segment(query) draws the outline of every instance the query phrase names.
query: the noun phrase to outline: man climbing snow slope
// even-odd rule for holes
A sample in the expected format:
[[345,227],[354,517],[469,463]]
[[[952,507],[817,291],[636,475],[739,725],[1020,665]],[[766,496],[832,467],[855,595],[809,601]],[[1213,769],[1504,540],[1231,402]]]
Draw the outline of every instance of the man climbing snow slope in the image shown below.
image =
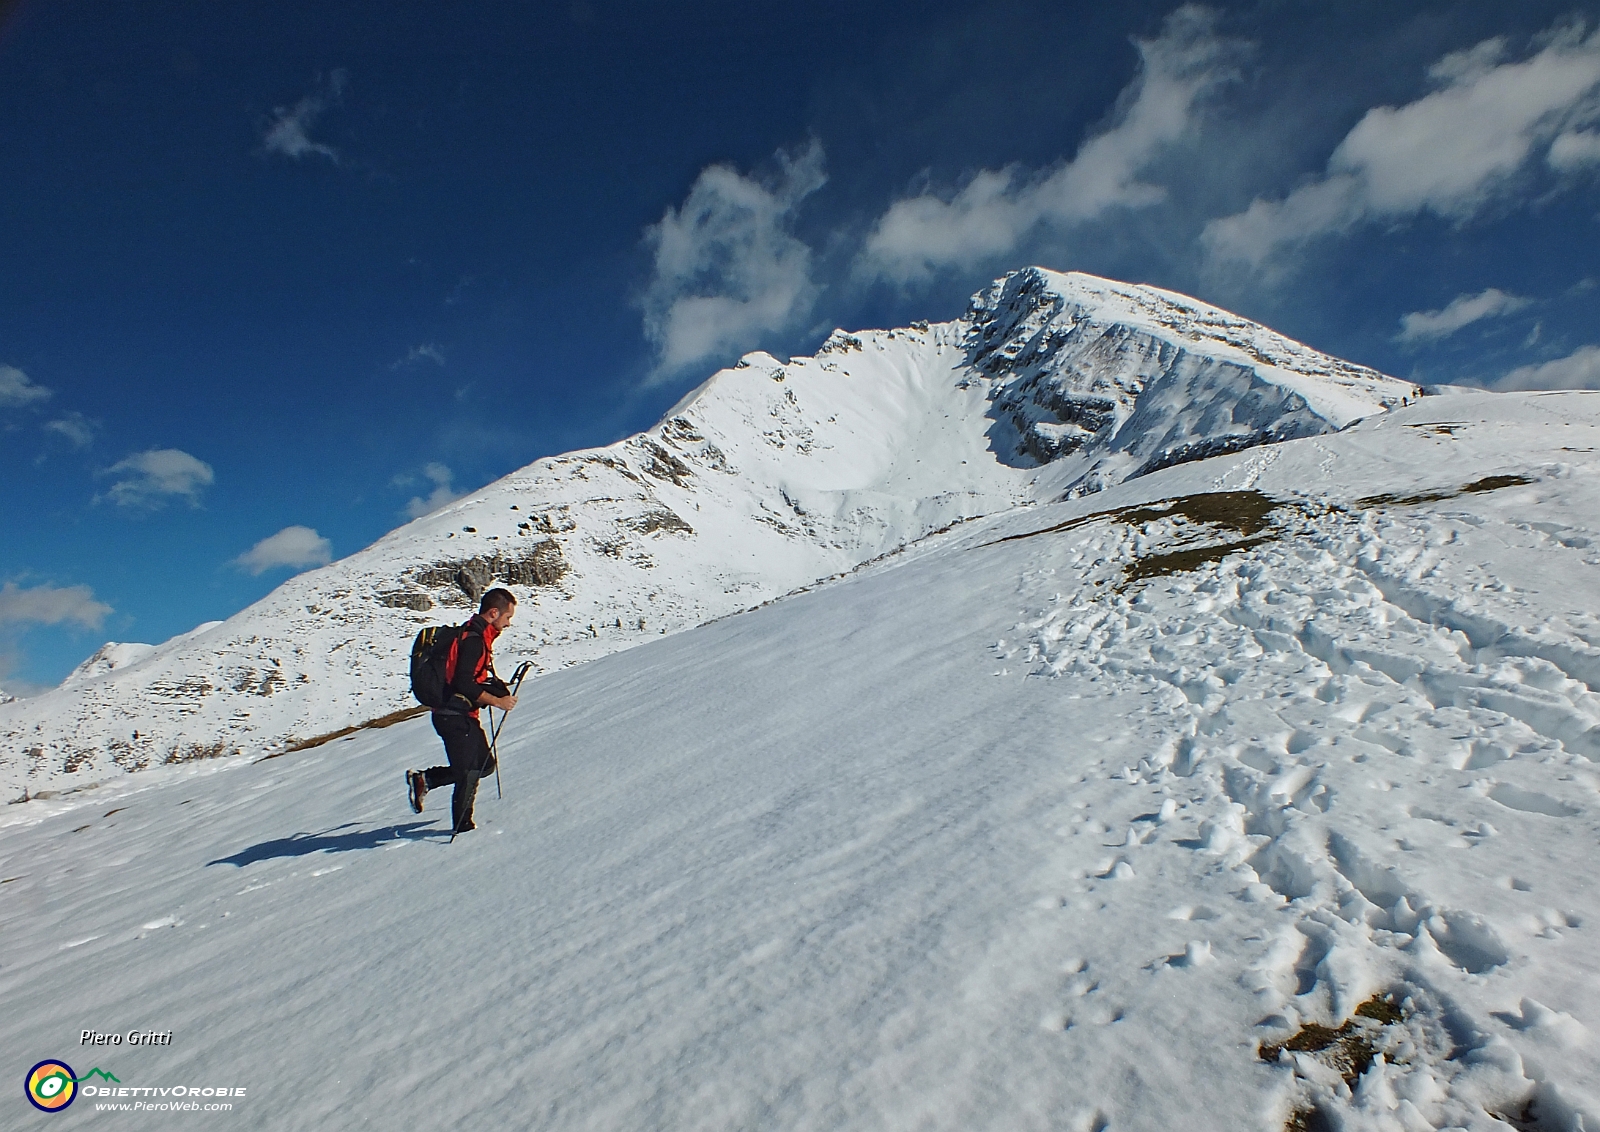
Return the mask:
[[494,707],[507,712],[516,706],[517,698],[493,671],[492,642],[511,624],[516,608],[516,597],[506,589],[496,588],[482,594],[479,612],[468,621],[453,643],[444,671],[450,694],[445,707],[432,709],[433,727],[443,741],[449,765],[431,767],[425,771],[407,770],[406,777],[412,811],[422,813],[427,792],[446,784],[454,784],[452,802],[453,830],[458,833],[474,829],[473,808],[479,779],[495,771],[489,743],[478,720],[480,707]]

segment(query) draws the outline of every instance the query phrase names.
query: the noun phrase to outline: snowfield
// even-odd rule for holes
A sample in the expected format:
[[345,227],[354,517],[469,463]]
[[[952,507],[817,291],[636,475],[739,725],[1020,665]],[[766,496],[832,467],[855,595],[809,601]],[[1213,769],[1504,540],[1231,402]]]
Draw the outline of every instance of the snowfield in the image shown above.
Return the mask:
[[[439,760],[429,725],[417,719],[286,754],[162,765],[0,811],[0,1033],[19,1073],[46,1056],[113,1072],[124,1085],[243,1085],[230,1128],[862,1129],[1587,1129],[1600,1127],[1600,898],[1593,869],[1600,819],[1600,394],[1440,395],[1293,438],[1123,477],[1153,455],[1109,442],[1140,410],[1107,409],[1093,451],[1013,468],[1034,506],[996,507],[999,476],[971,488],[989,512],[797,595],[533,679],[500,738],[505,798],[480,790],[479,829],[448,845],[448,798],[436,794],[420,817],[406,808],[401,771]],[[171,1046],[80,1048],[80,1031],[173,1030]],[[504,660],[545,648],[542,602],[500,644]],[[1262,431],[1243,411],[1212,438]],[[92,1120],[96,1097],[82,1096],[62,1124]],[[967,507],[954,503],[917,521],[937,529]],[[1105,490],[1074,494],[1097,468]],[[857,490],[818,476],[816,493]]]

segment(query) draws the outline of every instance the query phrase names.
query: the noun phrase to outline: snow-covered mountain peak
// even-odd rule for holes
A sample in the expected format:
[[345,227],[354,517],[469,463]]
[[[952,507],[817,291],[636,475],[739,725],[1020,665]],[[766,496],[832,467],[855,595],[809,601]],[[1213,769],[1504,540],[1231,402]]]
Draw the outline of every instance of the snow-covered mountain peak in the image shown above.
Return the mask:
[[1335,385],[1363,389],[1385,377],[1377,371],[1327,355],[1246,318],[1182,294],[1147,285],[1126,283],[1081,272],[1057,272],[1037,266],[1010,273],[973,297],[966,318],[986,342],[999,338],[1010,344],[1019,336],[1064,318],[1069,326],[1085,320],[1101,327],[1116,325],[1138,329],[1222,358],[1325,378]]
[[1321,353],[1241,317],[1174,292],[1077,273],[1059,273],[1036,267],[1010,273],[974,297],[965,319],[968,366],[992,381],[997,445],[1054,468],[1044,480],[1069,495],[1081,495],[1188,460],[1335,429],[1421,394],[1414,385]]
[[1162,467],[1277,440],[1328,432],[1411,396],[1411,385],[1326,356],[1236,316],[1168,291],[1034,268],[1006,276],[975,296],[963,319],[891,329],[834,332],[811,356],[782,360],[759,351],[712,375],[649,430],[608,446],[542,458],[326,567],[293,578],[253,607],[160,645],[109,644],[49,693],[0,707],[0,792],[80,785],[161,762],[278,749],[395,712],[409,704],[404,653],[419,625],[464,618],[485,587],[510,585],[525,611],[500,653],[549,672],[706,622],[843,574],[969,519],[1107,487]]
[[74,687],[117,670],[123,669],[152,654],[157,646],[143,643],[108,642],[74,669],[63,681],[61,687]]

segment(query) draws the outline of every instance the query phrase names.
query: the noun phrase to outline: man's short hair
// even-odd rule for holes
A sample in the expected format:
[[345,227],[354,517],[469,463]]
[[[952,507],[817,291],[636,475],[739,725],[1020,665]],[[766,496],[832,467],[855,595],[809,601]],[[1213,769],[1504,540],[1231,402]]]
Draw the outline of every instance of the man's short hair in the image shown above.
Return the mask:
[[508,589],[498,587],[489,590],[483,594],[480,603],[479,614],[487,613],[491,608],[503,613],[517,605],[517,599]]

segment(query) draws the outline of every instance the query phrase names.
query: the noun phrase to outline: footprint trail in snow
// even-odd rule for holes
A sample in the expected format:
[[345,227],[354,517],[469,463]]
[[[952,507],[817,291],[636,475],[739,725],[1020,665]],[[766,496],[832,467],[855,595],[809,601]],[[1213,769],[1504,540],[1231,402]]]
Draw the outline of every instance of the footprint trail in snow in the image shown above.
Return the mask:
[[[1593,1020],[1596,892],[1588,864],[1600,839],[1600,554],[1581,502],[1595,500],[1593,467],[1530,460],[1518,473],[1371,496],[1281,495],[1261,542],[1185,570],[1183,555],[1239,542],[1239,530],[1186,520],[1196,496],[1172,495],[1171,519],[1109,517],[1038,535],[1018,591],[1023,616],[992,651],[1006,673],[1142,695],[1166,737],[1136,764],[1098,763],[1063,809],[1060,885],[1041,905],[1063,910],[1063,936],[1089,933],[1125,944],[1146,917],[1147,961],[1130,971],[1128,955],[1069,959],[1041,1024],[1081,1038],[1071,1056],[1096,1061],[1095,1029],[1123,1016],[1096,999],[1204,992],[1161,984],[1210,977],[1220,998],[1235,984],[1251,1015],[1243,1032],[1217,1025],[1219,1042],[1250,1035],[1283,1081],[1284,1120],[1336,1112],[1346,1128],[1567,1127],[1597,1111],[1600,1059],[1583,1017]],[[1348,1082],[1316,1053],[1277,1050],[1305,1026],[1338,1027],[1375,996],[1405,1005],[1376,1067]],[[1208,492],[1261,488],[1350,459],[1317,440],[1258,453],[1202,486],[1192,473],[1172,479]],[[1172,559],[1181,568],[1138,579],[1139,564]]]

